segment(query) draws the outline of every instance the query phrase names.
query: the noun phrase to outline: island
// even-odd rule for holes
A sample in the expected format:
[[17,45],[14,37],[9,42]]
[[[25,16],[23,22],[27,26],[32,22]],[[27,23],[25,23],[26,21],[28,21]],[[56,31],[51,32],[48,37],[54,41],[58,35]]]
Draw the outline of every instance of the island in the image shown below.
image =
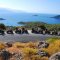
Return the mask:
[[37,15],[32,15],[35,16],[39,16]]
[[58,15],[51,18],[60,19],[60,15]]
[[0,20],[6,20],[4,18],[0,18]]

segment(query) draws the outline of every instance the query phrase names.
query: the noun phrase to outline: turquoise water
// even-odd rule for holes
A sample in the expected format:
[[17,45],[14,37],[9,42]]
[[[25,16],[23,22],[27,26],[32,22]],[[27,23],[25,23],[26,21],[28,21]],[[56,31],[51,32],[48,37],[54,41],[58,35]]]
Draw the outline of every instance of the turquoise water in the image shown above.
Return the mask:
[[[32,21],[39,21],[44,22],[50,24],[60,24],[60,20],[59,19],[51,18],[52,17],[57,15],[55,14],[56,15],[52,14],[40,14],[28,13],[13,13],[9,14],[0,14],[0,18],[3,18],[7,20],[0,20],[0,23],[4,23],[5,25],[14,26],[18,26],[17,22],[21,22],[19,21],[24,22],[29,21],[27,22]],[[33,16],[36,15],[38,16]]]

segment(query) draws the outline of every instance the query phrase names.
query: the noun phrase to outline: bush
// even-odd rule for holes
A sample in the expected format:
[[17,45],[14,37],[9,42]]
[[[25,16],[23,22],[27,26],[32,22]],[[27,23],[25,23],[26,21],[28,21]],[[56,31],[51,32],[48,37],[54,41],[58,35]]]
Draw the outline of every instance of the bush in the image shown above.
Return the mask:
[[30,42],[27,44],[27,47],[34,48],[36,48],[36,43]]
[[0,50],[4,49],[5,47],[6,46],[2,43],[0,43]]
[[51,55],[55,53],[60,51],[60,40],[57,40],[53,43],[51,43],[47,50],[49,53]]
[[59,39],[55,40],[53,38],[53,42],[51,39],[52,43],[51,42],[48,48],[43,48],[41,49],[49,53],[49,55],[51,55],[57,52],[60,52],[60,40]]
[[31,48],[25,47],[27,48],[23,48],[23,52],[28,56],[36,55],[38,51],[39,50]]
[[22,50],[24,54],[24,59],[27,60],[33,60],[34,56],[33,58],[33,55],[37,55],[37,51],[39,50],[35,49],[32,49],[34,48],[25,47],[27,48],[23,48]]
[[0,25],[0,29],[1,29],[5,30],[6,28],[6,26],[5,25],[1,23]]
[[39,60],[49,60],[48,57],[43,57]]
[[46,42],[51,43],[55,42],[56,40],[60,40],[60,38],[56,37],[51,37],[53,38],[48,38],[46,41]]
[[31,60],[41,60],[41,57],[38,55],[33,55],[31,58]]
[[20,48],[24,48],[26,45],[23,43],[17,42],[12,45],[15,47]]

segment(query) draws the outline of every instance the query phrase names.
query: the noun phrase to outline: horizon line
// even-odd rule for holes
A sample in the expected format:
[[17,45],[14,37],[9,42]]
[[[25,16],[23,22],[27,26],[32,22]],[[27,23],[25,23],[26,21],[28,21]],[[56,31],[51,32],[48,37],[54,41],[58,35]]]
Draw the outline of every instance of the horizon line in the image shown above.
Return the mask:
[[17,9],[8,8],[4,7],[0,7],[0,9],[4,9],[12,11],[16,11],[14,12],[18,11],[17,12],[21,11],[27,13],[36,13],[39,14],[37,13],[42,14],[60,14],[60,13],[52,13],[40,12],[34,12],[28,11]]

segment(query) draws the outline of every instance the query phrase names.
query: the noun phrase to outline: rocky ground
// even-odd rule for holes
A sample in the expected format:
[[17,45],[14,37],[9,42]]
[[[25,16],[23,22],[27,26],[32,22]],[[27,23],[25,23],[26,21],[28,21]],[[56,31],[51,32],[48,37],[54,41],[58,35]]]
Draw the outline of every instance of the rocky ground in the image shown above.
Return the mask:
[[45,41],[41,41],[29,42],[3,42],[5,43],[0,42],[0,60],[60,60],[60,39],[58,38],[51,38]]

